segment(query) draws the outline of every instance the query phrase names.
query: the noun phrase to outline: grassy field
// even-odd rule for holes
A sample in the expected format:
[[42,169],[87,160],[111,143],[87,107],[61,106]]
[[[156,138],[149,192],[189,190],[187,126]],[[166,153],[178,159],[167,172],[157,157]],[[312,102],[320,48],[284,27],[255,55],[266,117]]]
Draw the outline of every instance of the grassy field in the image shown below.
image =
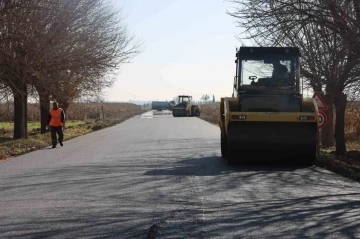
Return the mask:
[[[146,110],[142,110],[140,106],[125,103],[89,104],[83,103],[85,104],[76,104],[69,108],[66,114],[67,118],[65,128],[64,141],[68,140],[85,134],[118,124],[136,115],[146,112]],[[6,160],[12,157],[24,154],[51,145],[51,140],[50,131],[44,134],[40,134],[40,123],[39,121],[40,115],[35,115],[36,110],[30,113],[32,121],[28,121],[28,139],[12,140],[14,122],[0,122],[0,161]],[[100,115],[101,105],[104,109],[105,119],[104,121],[100,120]]]
[[[335,156],[334,153],[335,148],[321,149],[316,165],[325,168],[329,170],[360,182],[360,103],[350,103],[346,111],[346,115],[345,130],[347,138],[347,147],[348,151],[346,156],[342,157]],[[200,118],[213,124],[218,125],[219,115],[220,103],[213,103],[201,105],[202,112]]]
[[[0,122],[0,130],[10,132],[8,131],[12,131],[14,127],[14,123],[12,122]],[[27,123],[28,131],[30,131],[40,129],[40,122],[38,121],[30,121]],[[80,126],[86,124],[86,122],[84,121],[66,121],[66,127],[75,127]]]
[[[100,118],[101,110],[102,106],[104,111],[106,119],[115,119],[123,114],[123,113],[135,111],[140,109],[140,106],[134,104],[128,103],[72,103],[66,111],[66,116],[67,120],[79,120],[96,119]],[[13,106],[11,103],[10,105],[4,104],[0,104],[0,122],[12,122],[14,113]],[[34,121],[36,122],[40,120],[40,111],[39,104],[31,104],[29,103],[27,107],[28,109],[28,121],[30,122]],[[61,105],[58,106],[61,107]]]

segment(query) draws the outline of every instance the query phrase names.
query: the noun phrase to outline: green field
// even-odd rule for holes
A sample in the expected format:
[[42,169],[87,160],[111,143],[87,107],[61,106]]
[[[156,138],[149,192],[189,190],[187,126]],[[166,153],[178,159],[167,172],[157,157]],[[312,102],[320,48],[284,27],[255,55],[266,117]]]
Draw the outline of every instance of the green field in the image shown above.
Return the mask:
[[[9,131],[13,130],[14,126],[14,123],[12,122],[0,122],[0,129],[7,131]],[[28,129],[28,131],[31,131],[35,129],[40,129],[40,122],[34,121],[30,121],[27,123]],[[65,126],[66,127],[75,127],[87,124],[83,121],[66,121]]]

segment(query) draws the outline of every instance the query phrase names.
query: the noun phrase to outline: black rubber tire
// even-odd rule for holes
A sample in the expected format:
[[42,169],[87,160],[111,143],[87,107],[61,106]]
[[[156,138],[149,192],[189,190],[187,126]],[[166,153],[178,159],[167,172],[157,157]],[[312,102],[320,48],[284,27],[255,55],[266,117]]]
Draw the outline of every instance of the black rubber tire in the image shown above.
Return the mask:
[[232,153],[229,149],[228,151],[228,155],[226,159],[227,159],[228,166],[229,165],[234,165],[236,162],[235,158],[234,160],[234,155],[232,154],[233,152]]
[[301,166],[303,166],[310,167],[314,165],[317,158],[317,150],[316,146],[312,146],[314,147],[308,147],[304,149],[302,149],[301,153],[300,151],[297,158],[299,159],[297,160]]
[[227,140],[226,136],[223,136],[223,133],[221,133],[221,154],[222,158],[227,158],[228,156],[228,151]]
[[227,140],[227,147],[228,145],[227,152],[227,159],[226,157],[228,165],[234,165],[236,162],[236,152],[235,150],[231,150],[229,147],[229,144]]
[[309,166],[309,167],[314,165],[317,158],[317,147],[315,146],[313,147],[312,147],[308,149],[307,148],[307,152],[305,156],[306,157],[304,162],[305,166]]
[[191,117],[194,117],[195,115],[195,107],[193,104],[191,107]]
[[173,111],[172,113],[173,117],[186,117],[188,115],[187,112],[184,114],[176,112]]

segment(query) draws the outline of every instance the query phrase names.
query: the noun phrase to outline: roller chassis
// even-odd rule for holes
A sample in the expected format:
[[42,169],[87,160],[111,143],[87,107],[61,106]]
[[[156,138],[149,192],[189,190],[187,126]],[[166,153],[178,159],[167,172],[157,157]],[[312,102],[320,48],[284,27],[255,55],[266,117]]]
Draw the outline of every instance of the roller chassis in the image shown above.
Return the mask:
[[[318,118],[318,110],[315,100],[304,100],[303,104],[309,106],[313,106],[315,112],[306,112],[284,113],[274,114],[271,112],[242,112],[229,110],[231,102],[237,101],[237,98],[221,98],[220,109],[220,117],[219,122],[220,132],[221,156],[227,160],[228,164],[241,163],[247,163],[251,162],[255,159],[268,162],[274,159],[281,159],[303,165],[308,166],[313,165],[317,157],[318,135],[318,123],[316,119]],[[296,136],[288,140],[295,140],[291,142],[283,142],[273,143],[274,139],[268,138],[261,141],[254,137],[250,143],[246,136],[241,141],[237,136],[246,131],[254,134],[254,131],[246,130],[246,125],[240,126],[245,123],[264,124],[277,124],[279,129],[283,127],[287,124],[293,124],[285,130],[294,130],[298,126],[297,133],[305,132],[309,134],[304,136],[303,140],[296,140]],[[313,121],[304,123],[299,120],[299,116],[307,116],[314,117]],[[234,119],[245,115],[250,120],[244,120]],[[264,126],[262,130],[264,134],[272,128]],[[252,120],[250,119],[258,117],[258,120]],[[239,127],[238,129],[234,130],[235,127]],[[260,117],[268,118],[266,119]]]
[[197,105],[191,105],[191,107],[183,108],[173,108],[172,113],[174,117],[199,117],[200,115],[200,110],[195,106]]

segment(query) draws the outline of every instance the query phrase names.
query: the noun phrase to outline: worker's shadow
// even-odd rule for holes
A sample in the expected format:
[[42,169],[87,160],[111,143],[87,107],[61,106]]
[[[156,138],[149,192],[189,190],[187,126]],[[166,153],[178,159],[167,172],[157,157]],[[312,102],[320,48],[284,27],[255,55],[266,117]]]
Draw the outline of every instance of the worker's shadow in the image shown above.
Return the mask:
[[39,150],[55,150],[61,147],[52,148],[52,146],[48,146]]

